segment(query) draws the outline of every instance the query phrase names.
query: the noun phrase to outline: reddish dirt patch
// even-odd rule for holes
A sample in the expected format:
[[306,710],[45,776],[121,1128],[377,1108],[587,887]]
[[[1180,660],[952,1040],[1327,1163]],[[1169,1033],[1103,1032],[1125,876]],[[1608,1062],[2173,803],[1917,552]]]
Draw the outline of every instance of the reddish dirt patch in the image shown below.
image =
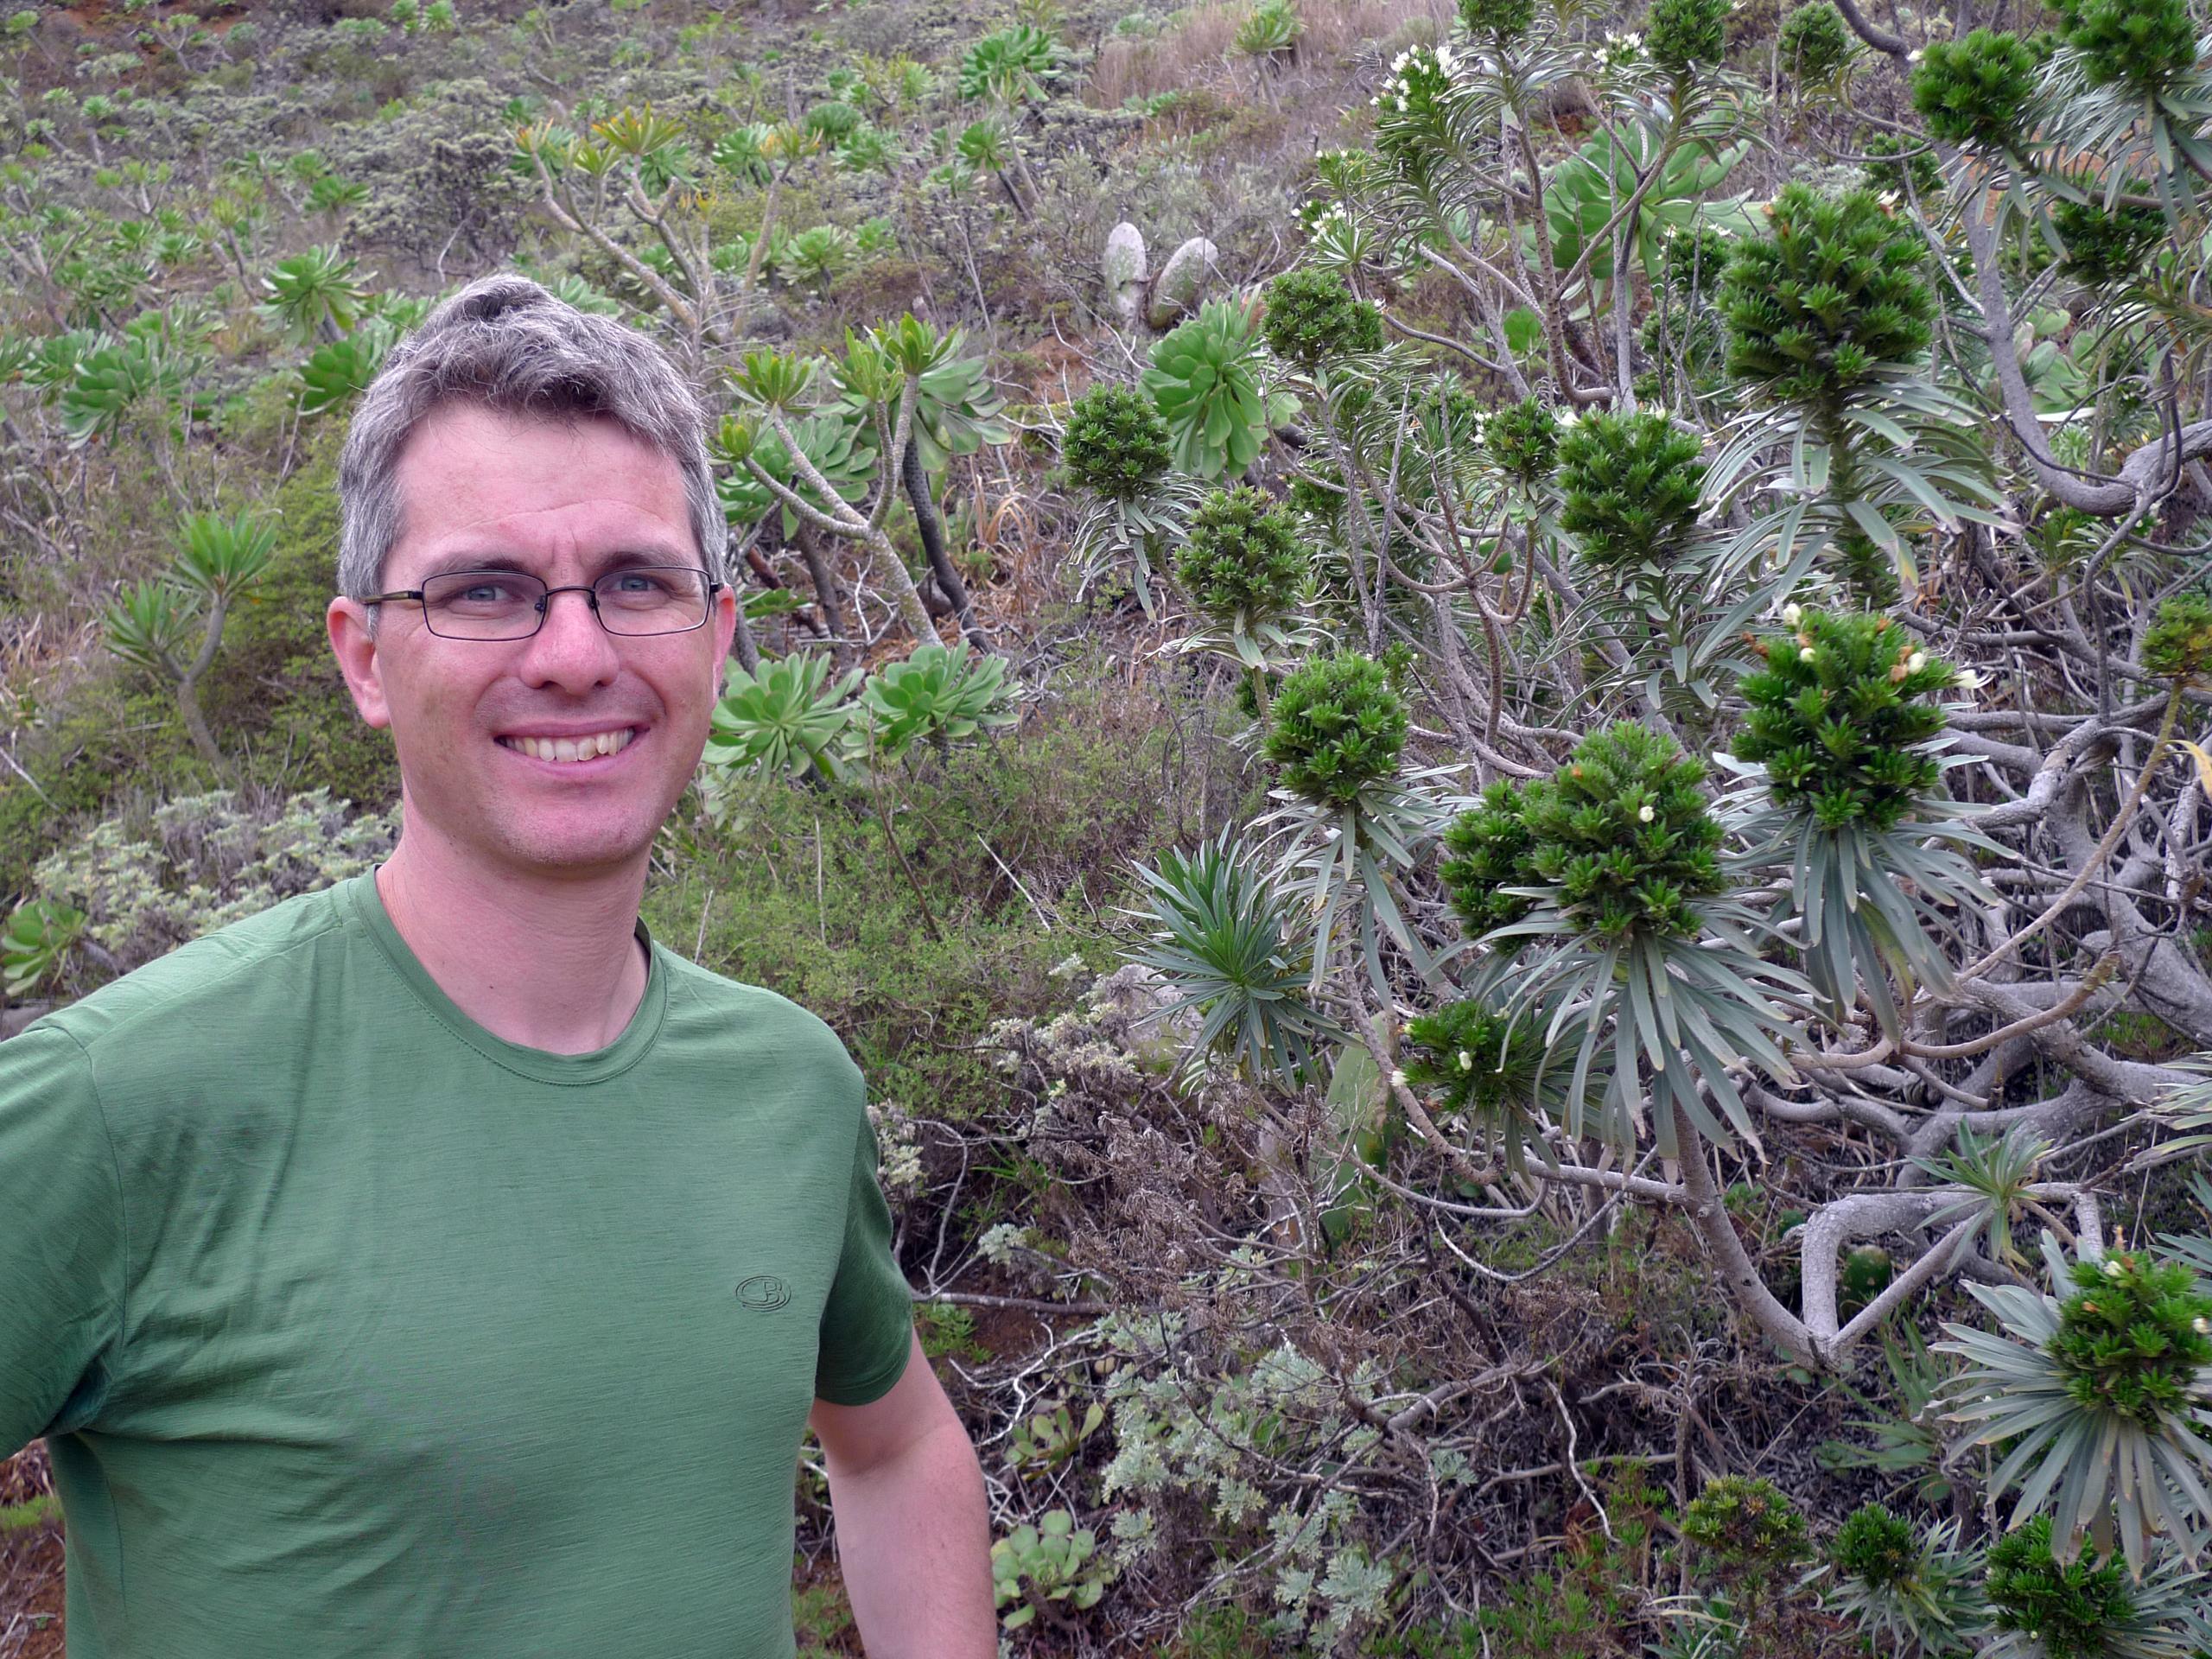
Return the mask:
[[[63,1659],[63,1544],[59,1516],[27,1527],[0,1530],[0,1659]],[[50,1471],[42,1445],[36,1444],[0,1464],[0,1510],[30,1503],[52,1492]]]

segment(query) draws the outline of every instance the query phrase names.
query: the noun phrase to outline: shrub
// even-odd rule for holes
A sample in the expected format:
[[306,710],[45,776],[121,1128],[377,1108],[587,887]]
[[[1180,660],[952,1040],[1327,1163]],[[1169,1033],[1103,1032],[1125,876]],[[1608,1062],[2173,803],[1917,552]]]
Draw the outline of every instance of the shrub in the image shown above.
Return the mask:
[[1687,75],[1699,64],[1716,65],[1725,57],[1726,24],[1732,0],[1654,0],[1646,23],[1647,48],[1653,62],[1677,76]]
[[1727,363],[1731,373],[1775,402],[1830,412],[1885,369],[1919,357],[1930,341],[1936,301],[1921,274],[1924,246],[1910,220],[1894,216],[1869,192],[1858,189],[1836,199],[1823,198],[1801,183],[1786,186],[1769,208],[1769,234],[1739,243],[1722,279],[1720,300],[1730,337]]
[[2103,1637],[2107,1629],[2131,1622],[2134,1610],[2126,1586],[2125,1569],[2116,1560],[2097,1565],[2079,1558],[2061,1565],[2051,1554],[2051,1519],[2039,1515],[1998,1540],[1989,1550],[1986,1590],[1999,1629],[2025,1632],[2040,1643],[2048,1659],[2099,1659],[2108,1650]]
[[1853,1512],[1840,1529],[1834,1541],[1833,1555],[1838,1572],[1878,1586],[1896,1586],[1911,1572],[1918,1559],[1918,1543],[1911,1524],[1878,1504],[1869,1503]]
[[1504,892],[1505,887],[1530,884],[1535,875],[1529,862],[1530,844],[1522,785],[1502,779],[1486,787],[1475,807],[1458,815],[1443,836],[1447,855],[1438,872],[1464,925],[1477,937],[1522,918],[1535,901]]
[[1929,698],[1959,677],[1950,664],[1930,657],[1885,615],[1796,612],[1796,632],[1754,643],[1752,652],[1765,665],[1745,675],[1740,686],[1749,710],[1733,747],[1738,758],[1765,764],[1775,801],[1809,811],[1825,828],[1861,823],[1885,831],[1914,810],[1938,783],[1939,763],[1920,747],[1944,729],[1945,714]]
[[2065,41],[2081,54],[2084,75],[2092,86],[2121,82],[2139,94],[2162,92],[2194,67],[2197,54],[2196,30],[2186,0],[2058,0],[2055,7],[2063,18]]
[[2212,665],[2212,596],[2200,592],[2180,592],[2168,596],[2161,601],[2154,620],[2143,639],[2142,658],[2145,668],[2152,674],[2184,683],[2204,677]]
[[1309,267],[1284,273],[1268,284],[1262,334],[1274,354],[1311,375],[1330,359],[1380,349],[1384,336],[1382,313],[1373,303],[1355,298],[1342,276],[1334,271]]
[[1949,143],[1999,151],[2012,146],[2018,131],[2021,112],[2035,88],[2038,69],[2036,54],[2013,33],[1976,28],[1961,41],[1931,41],[1911,80],[1911,95],[1932,136]]
[[2205,1402],[2204,1371],[2212,1365],[2212,1298],[2196,1292],[2193,1272],[2183,1262],[2157,1262],[2139,1254],[2115,1250],[2101,1262],[2075,1262],[2071,1271],[2076,1292],[2064,1301],[2049,1351],[2063,1373],[2068,1395],[2082,1407],[2126,1417],[2154,1432],[2169,1418],[2185,1419]]
[[1494,411],[1482,425],[1483,445],[1492,463],[1524,490],[1532,490],[1552,475],[1559,461],[1560,428],[1552,410],[1533,396]]
[[1709,1482],[1683,1511],[1681,1535],[1701,1553],[1716,1577],[1726,1583],[1745,1584],[1770,1580],[1802,1559],[1808,1551],[1806,1522],[1785,1495],[1765,1478],[1720,1475]]
[[1664,414],[1643,411],[1632,414],[1601,413],[1586,417],[1567,434],[1560,448],[1560,527],[1577,538],[1584,558],[1601,567],[1616,568],[1643,563],[1663,565],[1680,552],[1699,515],[1703,449],[1696,435],[1674,424]]
[[1150,401],[1134,389],[1096,385],[1071,404],[1062,442],[1064,461],[1072,482],[1103,499],[1127,504],[1151,493],[1172,466],[1173,458],[1167,427]]
[[1815,0],[1791,11],[1783,22],[1777,39],[1781,60],[1788,71],[1801,80],[1819,81],[1830,78],[1848,61],[1854,46],[1850,29],[1831,0]]
[[1272,724],[1264,745],[1268,758],[1281,767],[1284,785],[1304,799],[1321,806],[1350,806],[1370,785],[1395,776],[1410,718],[1404,701],[1390,685],[1384,665],[1362,654],[1349,651],[1311,662],[1286,678],[1272,706]]
[[1510,41],[1526,34],[1535,19],[1535,0],[1459,0],[1459,15],[1470,34],[1499,42]]
[[2060,263],[2065,275],[2088,283],[2101,285],[2135,276],[2146,254],[2167,234],[2164,215],[2155,208],[2123,206],[2111,213],[2094,204],[2059,201],[2052,207],[2051,220],[2065,251]]
[[1310,565],[1291,512],[1257,488],[1240,486],[1233,491],[1213,493],[1198,508],[1176,565],[1178,581],[1200,610],[1218,622],[1253,621],[1281,614],[1294,604],[1298,588]]
[[1724,834],[1700,791],[1707,767],[1682,753],[1672,740],[1624,720],[1586,736],[1554,778],[1525,785],[1521,810],[1529,840],[1526,865],[1540,881],[1555,887],[1555,904],[1576,931],[1618,940],[1637,933],[1691,935],[1700,926],[1692,900],[1720,892],[1724,885],[1716,854]]

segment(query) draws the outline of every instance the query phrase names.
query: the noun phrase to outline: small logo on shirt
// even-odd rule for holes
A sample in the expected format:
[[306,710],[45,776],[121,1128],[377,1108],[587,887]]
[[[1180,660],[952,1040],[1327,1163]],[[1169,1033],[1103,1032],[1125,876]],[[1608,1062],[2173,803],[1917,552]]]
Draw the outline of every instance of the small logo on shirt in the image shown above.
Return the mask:
[[766,1311],[778,1310],[786,1306],[791,1299],[791,1292],[788,1285],[779,1278],[771,1274],[760,1274],[747,1278],[735,1287],[735,1298],[742,1306]]

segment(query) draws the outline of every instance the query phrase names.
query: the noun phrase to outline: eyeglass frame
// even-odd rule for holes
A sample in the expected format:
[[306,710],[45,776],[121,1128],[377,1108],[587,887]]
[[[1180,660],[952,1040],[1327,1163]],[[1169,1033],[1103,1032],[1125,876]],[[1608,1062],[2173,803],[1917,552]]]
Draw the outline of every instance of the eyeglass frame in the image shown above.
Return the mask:
[[[533,604],[537,621],[526,634],[489,636],[441,633],[430,622],[425,588],[418,588],[363,597],[356,601],[366,607],[411,600],[422,608],[426,631],[436,638],[473,643],[514,643],[537,637],[549,618],[551,598],[571,590],[585,594],[588,608],[607,638],[667,638],[702,628],[712,619],[714,596],[729,584],[713,577],[695,564],[648,565],[622,565],[604,572],[591,583],[552,586],[530,571],[496,568],[439,572],[434,579],[443,581],[463,576],[520,576],[538,582],[546,589]],[[683,570],[705,579],[702,614],[697,621],[681,627],[626,633],[610,628],[600,607],[597,583],[618,576],[656,570]]]

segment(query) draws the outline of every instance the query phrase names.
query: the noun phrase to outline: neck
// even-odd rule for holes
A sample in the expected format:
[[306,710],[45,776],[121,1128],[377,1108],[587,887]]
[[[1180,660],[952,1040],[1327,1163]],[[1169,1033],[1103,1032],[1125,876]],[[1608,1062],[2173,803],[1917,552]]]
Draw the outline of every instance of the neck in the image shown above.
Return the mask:
[[648,982],[647,957],[634,937],[647,861],[559,880],[481,864],[422,825],[410,825],[376,877],[378,893],[397,931],[429,976],[469,1018],[503,1040],[559,1054],[586,1053],[609,1046],[625,1031],[643,998]]

